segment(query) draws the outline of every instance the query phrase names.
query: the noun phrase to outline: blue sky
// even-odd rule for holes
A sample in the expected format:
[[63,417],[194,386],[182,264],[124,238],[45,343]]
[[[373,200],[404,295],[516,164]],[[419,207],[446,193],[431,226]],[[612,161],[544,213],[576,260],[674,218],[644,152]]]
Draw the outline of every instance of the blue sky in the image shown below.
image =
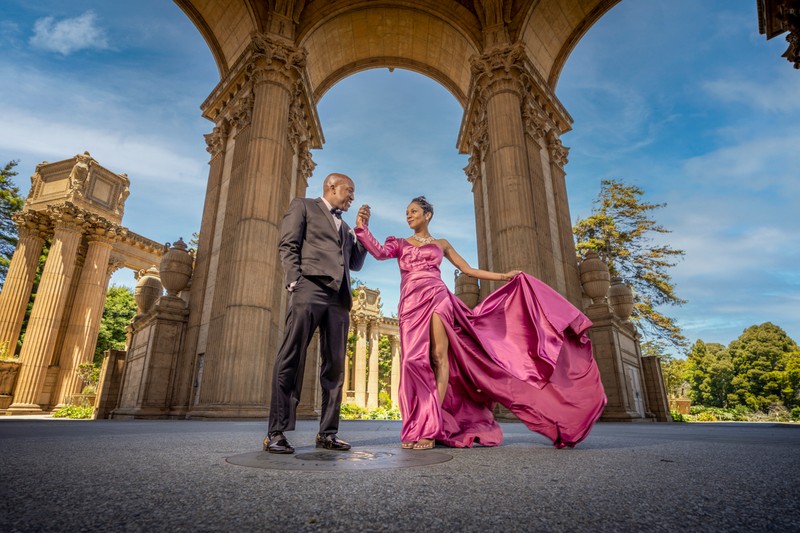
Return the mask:
[[[664,239],[687,253],[672,273],[679,295],[689,301],[684,307],[663,310],[677,318],[689,340],[728,343],[750,325],[772,320],[800,341],[800,257],[796,217],[800,208],[800,73],[781,57],[786,42],[780,37],[768,42],[758,33],[755,2],[703,1],[639,2],[624,0],[594,26],[575,49],[562,72],[556,93],[575,120],[573,130],[562,138],[570,150],[567,178],[572,218],[589,216],[601,179],[614,178],[643,187],[647,201],[669,204],[655,215],[672,232]],[[208,167],[203,136],[213,125],[200,116],[199,106],[219,79],[215,64],[199,33],[173,3],[162,0],[129,2],[4,0],[0,5],[0,111],[0,163],[20,159],[18,183],[25,193],[36,163],[64,159],[87,149],[106,168],[128,174],[132,182],[123,225],[156,241],[170,242],[198,231]],[[378,69],[347,77],[323,96],[318,106],[326,141],[324,149],[313,153],[318,166],[310,182],[309,196],[318,194],[322,177],[333,170],[350,174],[357,182],[356,206],[366,202],[373,207],[373,231],[380,237],[407,234],[403,212],[410,198],[424,193],[437,208],[432,233],[449,239],[469,262],[476,264],[472,195],[462,169],[467,160],[454,149],[462,110],[446,89],[429,79],[409,71]],[[399,282],[396,264],[370,262],[356,277],[381,290],[387,315],[396,310]],[[133,273],[126,271],[115,273],[114,283],[134,285]],[[452,267],[442,274],[452,287]]]

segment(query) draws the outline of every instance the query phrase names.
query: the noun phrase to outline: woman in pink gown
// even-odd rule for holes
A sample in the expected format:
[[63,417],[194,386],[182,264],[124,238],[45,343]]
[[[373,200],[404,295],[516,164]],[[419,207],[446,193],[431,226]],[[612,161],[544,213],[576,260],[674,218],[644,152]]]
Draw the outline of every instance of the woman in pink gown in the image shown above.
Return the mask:
[[[586,331],[591,323],[579,310],[543,282],[518,271],[502,274],[471,268],[446,240],[432,238],[427,228],[434,211],[424,197],[413,199],[406,212],[408,224],[415,234],[408,239],[389,237],[382,246],[368,230],[369,206],[359,209],[355,231],[359,240],[377,260],[397,258],[401,275],[399,310],[401,361],[399,400],[402,417],[401,443],[404,448],[429,449],[438,441],[450,447],[470,447],[476,441],[485,446],[498,446],[502,441],[502,431],[492,415],[495,403],[502,404],[531,429],[551,439],[557,448],[573,446],[585,438],[605,407],[606,399]],[[484,280],[510,281],[471,310],[449,291],[441,278],[440,265],[445,256],[465,274]]]

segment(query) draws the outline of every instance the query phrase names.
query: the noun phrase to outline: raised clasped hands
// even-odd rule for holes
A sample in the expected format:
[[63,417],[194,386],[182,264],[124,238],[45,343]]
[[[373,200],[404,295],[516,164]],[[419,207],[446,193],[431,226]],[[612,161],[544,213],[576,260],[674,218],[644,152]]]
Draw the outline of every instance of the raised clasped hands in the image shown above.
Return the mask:
[[365,204],[359,208],[356,219],[356,228],[367,228],[371,214],[370,206]]

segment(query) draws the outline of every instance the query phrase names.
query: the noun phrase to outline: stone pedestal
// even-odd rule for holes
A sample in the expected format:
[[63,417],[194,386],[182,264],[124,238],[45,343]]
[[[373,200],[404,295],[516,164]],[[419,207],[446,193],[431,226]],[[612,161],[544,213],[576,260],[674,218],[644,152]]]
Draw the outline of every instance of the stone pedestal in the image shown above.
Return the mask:
[[632,324],[623,322],[614,315],[606,303],[591,304],[586,310],[586,314],[594,324],[588,333],[593,345],[593,351],[601,376],[608,402],[601,418],[602,421],[653,421],[656,417],[647,410],[646,390],[643,381],[643,373],[638,338],[638,334]]
[[671,422],[672,418],[670,412],[666,388],[663,377],[660,358],[654,356],[646,356],[641,358],[644,375],[648,409],[655,415],[657,422]]
[[111,418],[169,418],[176,361],[180,350],[188,318],[188,310],[184,301],[178,297],[162,296],[151,310],[134,320],[132,327],[133,332],[125,363],[125,368],[121,388],[119,406],[111,412]]
[[117,405],[119,401],[121,387],[127,351],[109,350],[104,358],[100,374],[100,378],[97,389],[97,397],[93,419],[103,419],[108,418],[111,412]]

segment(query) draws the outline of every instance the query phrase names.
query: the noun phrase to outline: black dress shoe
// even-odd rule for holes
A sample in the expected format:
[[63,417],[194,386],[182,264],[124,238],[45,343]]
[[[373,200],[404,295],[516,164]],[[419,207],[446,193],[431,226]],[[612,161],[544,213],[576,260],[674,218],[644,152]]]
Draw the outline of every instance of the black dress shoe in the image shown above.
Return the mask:
[[351,445],[337,437],[336,434],[325,434],[327,435],[318,434],[316,437],[316,447],[339,451],[346,451],[351,449]]
[[272,432],[264,440],[263,447],[264,445],[264,451],[277,454],[290,454],[294,453],[295,449],[286,438],[282,432]]

